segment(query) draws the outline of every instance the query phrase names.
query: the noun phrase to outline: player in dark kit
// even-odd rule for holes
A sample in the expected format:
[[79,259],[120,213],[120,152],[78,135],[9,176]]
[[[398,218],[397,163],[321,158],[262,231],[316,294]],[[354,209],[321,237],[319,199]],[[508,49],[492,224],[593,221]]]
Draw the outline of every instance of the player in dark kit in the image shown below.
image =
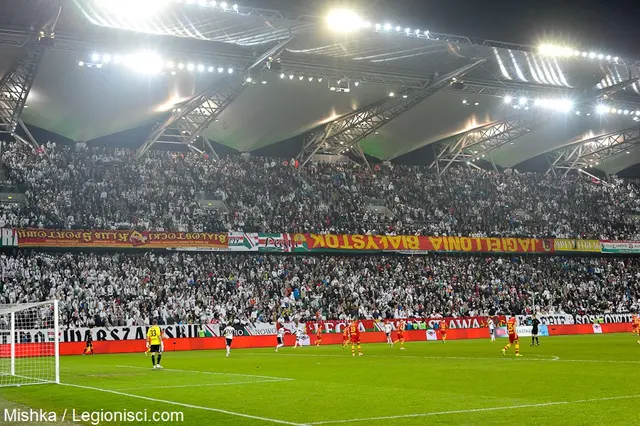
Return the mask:
[[94,355],[93,344],[91,332],[89,332],[88,334],[87,332],[86,342],[86,346],[82,354],[83,355],[89,354]]
[[536,344],[538,347],[539,345],[539,340],[538,336],[539,330],[539,326],[540,322],[534,314],[531,321],[532,329],[531,346],[534,346],[534,340]]

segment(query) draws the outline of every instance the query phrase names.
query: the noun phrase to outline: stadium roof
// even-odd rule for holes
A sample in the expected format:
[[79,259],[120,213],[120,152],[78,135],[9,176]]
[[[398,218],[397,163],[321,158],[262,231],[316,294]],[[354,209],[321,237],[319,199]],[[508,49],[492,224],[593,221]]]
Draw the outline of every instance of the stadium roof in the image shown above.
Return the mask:
[[[76,141],[88,141],[125,130],[164,121],[172,111],[203,90],[232,78],[252,79],[201,135],[245,153],[306,133],[343,116],[389,98],[392,92],[396,98],[422,90],[438,78],[482,58],[484,62],[459,78],[460,86],[447,84],[365,136],[360,143],[364,153],[381,160],[390,160],[426,146],[438,153],[443,145],[452,145],[470,130],[507,122],[525,131],[494,144],[475,143],[465,159],[473,163],[473,152],[484,153],[498,166],[511,167],[547,152],[559,157],[558,148],[589,139],[589,147],[597,146],[602,150],[613,144],[599,139],[626,130],[624,150],[591,159],[593,167],[613,174],[640,161],[634,130],[640,126],[635,114],[640,115],[640,70],[633,61],[607,57],[594,52],[569,52],[569,56],[547,56],[530,47],[431,33],[421,30],[379,26],[346,33],[329,32],[323,20],[309,15],[287,15],[283,12],[228,6],[226,11],[216,7],[174,3],[143,19],[101,6],[98,0],[76,1],[65,4],[56,26],[54,47],[45,52],[22,115],[24,122]],[[40,0],[23,0],[16,9],[12,0],[0,0],[0,76],[22,56],[28,38],[48,19]],[[149,75],[104,62],[104,55],[126,55],[142,49],[161,53],[163,60],[184,64],[185,70]],[[278,54],[282,70],[247,69],[265,53]],[[569,108],[542,108],[549,102],[572,102]]]

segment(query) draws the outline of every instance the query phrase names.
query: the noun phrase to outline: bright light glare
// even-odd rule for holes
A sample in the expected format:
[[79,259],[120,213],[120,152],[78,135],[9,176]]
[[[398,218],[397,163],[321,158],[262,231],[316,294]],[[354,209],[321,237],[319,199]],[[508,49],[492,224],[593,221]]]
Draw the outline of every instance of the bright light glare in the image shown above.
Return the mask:
[[191,63],[190,62],[187,66],[187,68],[189,71],[193,71],[195,69],[195,65]]
[[519,100],[519,104],[521,105],[525,105],[527,102],[527,98],[523,97],[522,96]]
[[598,104],[596,107],[596,113],[600,114],[604,114],[608,112],[609,112],[609,107],[603,104]]
[[507,95],[508,96],[505,96],[503,100],[504,100],[504,103],[509,104],[511,104],[512,100],[513,100],[511,96]]
[[96,3],[99,8],[108,13],[122,17],[141,16],[148,16],[156,14],[166,8],[171,2],[171,0],[97,0]]
[[570,112],[573,108],[573,101],[566,99],[535,99],[535,105],[538,106],[562,112]]
[[384,26],[384,30],[386,31],[390,31],[392,27],[391,24],[387,23]]
[[365,22],[358,14],[351,10],[345,9],[337,9],[330,12],[327,18],[328,25],[331,30],[339,32],[353,32],[365,27]]
[[569,47],[551,44],[541,44],[538,49],[540,54],[548,56],[570,56],[574,55],[574,49]]
[[199,64],[197,67],[197,68],[199,72],[203,72],[205,70],[205,66],[203,64]]
[[100,59],[100,55],[97,53],[93,53],[91,57],[92,61],[94,62],[98,62]]
[[103,63],[107,64],[111,62],[111,58],[112,59],[110,54],[104,54],[103,57]]
[[146,74],[150,75],[160,73],[165,62],[162,60],[160,56],[153,52],[143,51],[126,58],[125,64],[134,71],[142,74]]

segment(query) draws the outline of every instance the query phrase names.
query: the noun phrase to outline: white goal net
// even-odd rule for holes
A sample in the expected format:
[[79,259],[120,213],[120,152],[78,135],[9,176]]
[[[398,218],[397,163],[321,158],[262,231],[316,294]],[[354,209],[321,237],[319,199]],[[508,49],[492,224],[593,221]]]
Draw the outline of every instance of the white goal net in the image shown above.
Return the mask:
[[0,387],[40,384],[47,383],[59,383],[59,328],[58,301],[53,301],[34,303],[10,305],[0,305]]

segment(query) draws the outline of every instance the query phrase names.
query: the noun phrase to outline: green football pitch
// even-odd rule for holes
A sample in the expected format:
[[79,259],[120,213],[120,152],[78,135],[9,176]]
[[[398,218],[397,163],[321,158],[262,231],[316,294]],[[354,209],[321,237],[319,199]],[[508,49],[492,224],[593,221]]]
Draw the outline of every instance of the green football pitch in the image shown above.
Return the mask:
[[[80,419],[84,411],[107,421],[112,412],[146,412],[148,423],[164,423],[151,420],[154,415],[191,425],[422,425],[426,424],[557,425],[621,425],[640,424],[640,391],[639,387],[640,348],[636,337],[626,334],[543,337],[540,346],[530,348],[528,338],[522,338],[522,358],[514,358],[513,348],[504,358],[499,351],[506,341],[470,340],[442,342],[408,342],[404,351],[381,344],[363,345],[364,357],[352,357],[349,349],[334,346],[273,349],[234,349],[228,359],[223,351],[166,352],[161,360],[165,370],[152,370],[150,357],[140,354],[61,357],[61,385],[26,386],[0,389],[0,404],[19,410],[38,409],[57,412],[59,421],[66,410],[65,421],[91,424],[91,418]],[[133,424],[137,422],[104,422],[99,424]]]

